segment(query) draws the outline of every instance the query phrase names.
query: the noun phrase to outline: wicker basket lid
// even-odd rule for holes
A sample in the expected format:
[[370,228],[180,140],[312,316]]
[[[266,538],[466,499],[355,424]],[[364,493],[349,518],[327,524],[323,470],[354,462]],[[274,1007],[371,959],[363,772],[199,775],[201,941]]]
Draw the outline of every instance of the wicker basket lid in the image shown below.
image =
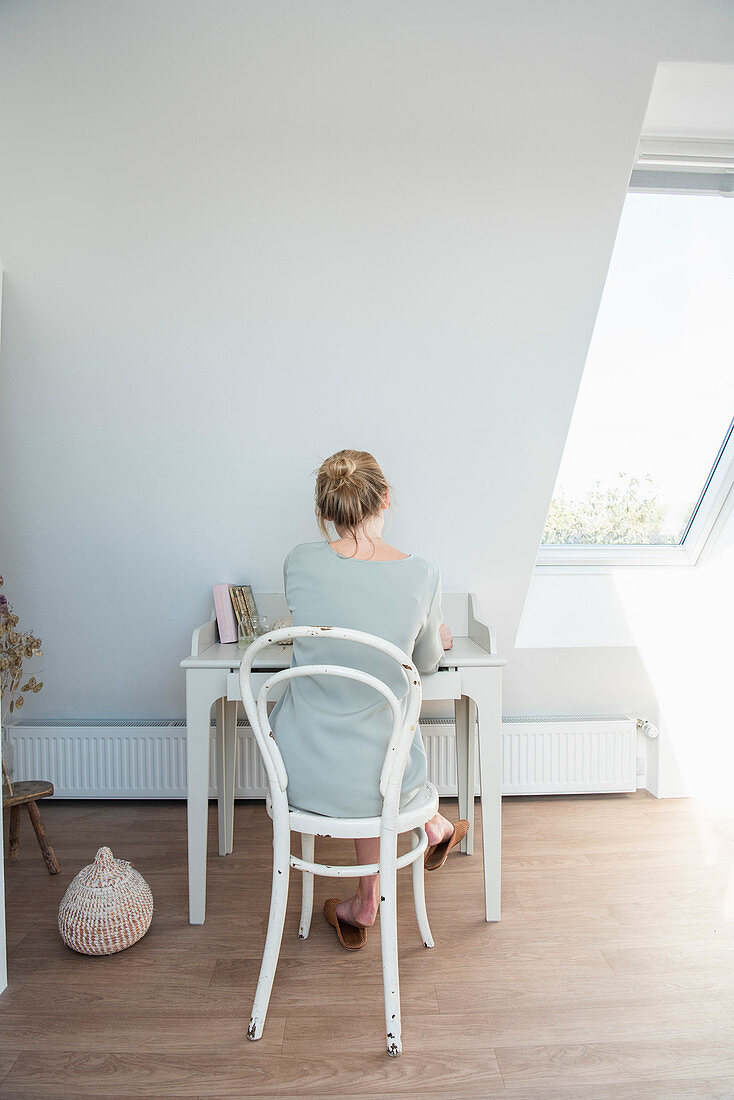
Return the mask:
[[126,948],[142,937],[148,929],[152,918],[153,900],[149,886],[129,861],[114,858],[109,847],[103,846],[97,852],[94,862],[83,868],[73,879],[66,892],[59,908],[59,930],[66,945],[81,953],[95,955],[111,954]]
[[117,884],[121,885],[129,878],[132,865],[129,861],[114,858],[111,849],[106,846],[98,848],[94,862],[86,866],[79,872],[74,880],[80,888],[84,887],[90,889],[103,889]]

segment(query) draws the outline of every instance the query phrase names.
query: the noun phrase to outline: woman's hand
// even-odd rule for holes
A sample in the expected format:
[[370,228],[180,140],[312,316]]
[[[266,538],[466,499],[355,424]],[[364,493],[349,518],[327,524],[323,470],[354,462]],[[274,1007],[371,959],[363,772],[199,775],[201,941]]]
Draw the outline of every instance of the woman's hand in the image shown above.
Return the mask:
[[452,634],[448,626],[444,622],[440,627],[440,638],[444,650],[448,650],[452,648],[453,644]]

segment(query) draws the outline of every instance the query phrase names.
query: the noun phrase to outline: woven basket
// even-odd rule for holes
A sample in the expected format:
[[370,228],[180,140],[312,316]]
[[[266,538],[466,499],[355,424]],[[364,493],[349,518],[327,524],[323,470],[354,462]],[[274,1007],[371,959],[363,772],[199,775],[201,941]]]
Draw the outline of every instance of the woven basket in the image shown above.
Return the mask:
[[146,933],[151,923],[153,908],[153,898],[149,886],[127,860],[114,859],[110,847],[100,847],[93,863],[83,868],[71,882],[61,902],[58,917],[59,931],[66,945],[76,951],[88,955],[107,955],[121,951],[132,945]]

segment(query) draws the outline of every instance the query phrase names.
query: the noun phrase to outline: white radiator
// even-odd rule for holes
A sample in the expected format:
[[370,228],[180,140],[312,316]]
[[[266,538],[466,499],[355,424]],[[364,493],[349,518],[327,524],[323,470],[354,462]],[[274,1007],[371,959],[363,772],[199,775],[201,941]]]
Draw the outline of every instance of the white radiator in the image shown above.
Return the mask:
[[[68,798],[181,798],[186,794],[185,723],[181,720],[50,720],[16,724],[8,728],[13,753],[13,767],[16,779],[44,779],[53,782],[57,796]],[[636,786],[636,733],[634,720],[621,716],[503,718],[503,794],[516,795],[634,791]],[[442,795],[456,795],[456,771],[452,721],[431,718],[420,721],[431,778]],[[264,797],[265,777],[249,725],[238,725],[236,796],[240,798]],[[215,744],[212,736],[210,755],[210,797],[216,796]]]
[[539,794],[630,792],[636,790],[636,747],[637,737],[635,720],[625,716],[566,716],[551,717],[503,718],[503,748],[502,789],[504,794],[530,795]]

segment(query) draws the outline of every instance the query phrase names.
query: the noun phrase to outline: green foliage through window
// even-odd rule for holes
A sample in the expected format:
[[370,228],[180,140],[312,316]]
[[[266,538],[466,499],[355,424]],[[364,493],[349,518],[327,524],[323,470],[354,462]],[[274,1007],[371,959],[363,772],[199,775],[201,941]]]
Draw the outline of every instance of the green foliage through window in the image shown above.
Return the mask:
[[642,478],[620,473],[616,485],[610,486],[597,481],[582,499],[569,499],[561,486],[551,504],[542,541],[546,545],[564,545],[677,544],[675,536],[660,532],[666,511],[658,501],[658,493],[649,475]]

